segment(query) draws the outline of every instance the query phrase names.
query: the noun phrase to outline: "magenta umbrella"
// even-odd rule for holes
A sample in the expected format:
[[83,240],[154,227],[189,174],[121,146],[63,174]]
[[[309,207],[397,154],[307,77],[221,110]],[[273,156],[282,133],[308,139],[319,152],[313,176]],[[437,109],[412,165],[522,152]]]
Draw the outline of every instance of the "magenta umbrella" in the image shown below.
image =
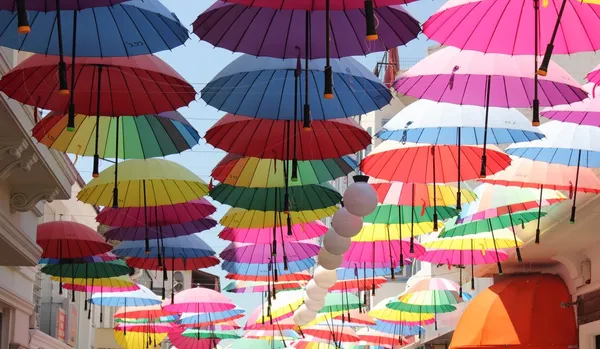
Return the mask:
[[317,255],[320,249],[319,245],[309,242],[287,242],[276,244],[256,244],[240,243],[234,242],[229,245],[220,253],[220,257],[227,261],[248,264],[267,264],[270,258],[273,263],[282,263],[287,264],[288,261],[297,261],[311,258]]
[[104,235],[107,240],[124,241],[133,241],[149,239],[171,238],[180,236],[189,235],[207,230],[217,225],[216,221],[210,217],[179,224],[175,224],[160,226],[154,228],[138,227],[118,227],[108,230]]
[[600,65],[597,65],[592,71],[586,75],[586,79],[590,82],[595,84],[596,85],[600,84]]
[[168,337],[172,345],[178,349],[210,349],[217,348],[217,345],[220,341],[220,339],[213,338],[203,339],[198,339],[194,337],[189,337],[181,335],[185,329],[183,327],[178,329],[173,329],[168,333]]
[[[425,253],[425,248],[416,242],[413,242],[414,252],[410,252],[410,242],[405,240],[394,240],[390,241],[384,240],[379,241],[365,242],[352,242],[349,250],[344,255],[344,261],[347,262],[368,263],[373,266],[378,265],[390,265],[390,256],[395,259],[400,255],[400,251],[402,248],[404,258],[417,258]],[[397,261],[392,261],[394,265],[400,265],[399,260]]]
[[161,226],[188,222],[204,218],[216,212],[216,207],[206,199],[203,198],[180,204],[149,207],[144,211],[144,207],[135,207],[119,208],[105,207],[97,216],[95,220],[101,224],[113,227],[143,227],[147,225],[152,226]]
[[[225,228],[219,233],[219,237],[224,240],[242,243],[269,244],[273,241],[272,228]],[[289,235],[287,226],[281,226],[277,228],[281,231],[279,233],[284,241],[299,241],[313,239],[324,235],[328,229],[321,221],[314,221],[314,222],[294,224],[291,228],[291,232]]]
[[[403,74],[393,83],[393,87],[397,92],[414,97],[449,103],[473,105],[485,107],[485,126],[489,117],[489,107],[516,108],[534,108],[533,126],[539,126],[539,105],[551,106],[576,102],[585,99],[587,95],[580,85],[563,69],[553,62],[549,63],[553,68],[547,76],[538,78],[531,73],[531,56],[513,56],[497,54],[486,54],[475,51],[463,51],[454,47],[446,47],[425,58]],[[484,132],[482,163],[480,175],[486,177],[487,125]],[[541,93],[536,92],[538,85]]]
[[230,310],[236,307],[231,300],[221,293],[208,288],[196,287],[195,288],[187,289],[175,294],[174,300],[168,299],[163,302],[163,309],[170,312],[177,313],[201,313],[218,312]]
[[591,92],[590,97],[580,102],[578,102],[568,105],[561,105],[546,109],[542,111],[541,115],[547,118],[564,122],[575,123],[581,125],[600,126],[600,98],[595,98],[595,93],[593,93],[595,86],[592,84],[584,85],[584,89]]
[[[293,9],[305,10],[312,11],[325,10],[327,0],[254,0],[222,0],[225,2],[240,4],[247,6],[260,7],[264,7],[284,10]],[[330,0],[330,10],[360,9],[365,7],[365,0]],[[394,5],[411,3],[416,0],[371,0],[372,4],[370,5],[375,8]]]

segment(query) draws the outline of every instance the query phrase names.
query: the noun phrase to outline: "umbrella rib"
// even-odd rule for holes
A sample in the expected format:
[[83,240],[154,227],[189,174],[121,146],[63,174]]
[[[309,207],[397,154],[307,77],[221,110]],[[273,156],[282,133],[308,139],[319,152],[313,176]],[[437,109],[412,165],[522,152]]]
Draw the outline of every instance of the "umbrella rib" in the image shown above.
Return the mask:
[[[245,31],[243,36],[251,31],[248,29],[250,28],[254,21],[262,11],[266,12],[262,7],[258,7],[254,9],[256,9],[256,13],[255,15],[247,26],[247,30]],[[270,19],[265,31],[265,37],[268,34],[276,15],[274,12]],[[265,42],[265,38],[263,38],[258,48],[256,56],[260,56],[261,54],[262,49]],[[238,45],[242,42],[241,38],[238,44]],[[237,49],[237,44],[235,50],[232,50],[235,52]],[[285,47],[284,45],[284,49],[285,51]]]

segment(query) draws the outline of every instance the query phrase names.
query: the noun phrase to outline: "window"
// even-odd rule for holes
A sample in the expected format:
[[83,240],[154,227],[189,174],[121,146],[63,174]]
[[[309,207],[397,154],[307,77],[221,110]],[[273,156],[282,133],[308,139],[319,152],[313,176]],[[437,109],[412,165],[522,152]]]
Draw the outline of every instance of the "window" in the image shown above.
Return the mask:
[[596,335],[595,338],[595,347],[596,349],[600,349],[600,335]]

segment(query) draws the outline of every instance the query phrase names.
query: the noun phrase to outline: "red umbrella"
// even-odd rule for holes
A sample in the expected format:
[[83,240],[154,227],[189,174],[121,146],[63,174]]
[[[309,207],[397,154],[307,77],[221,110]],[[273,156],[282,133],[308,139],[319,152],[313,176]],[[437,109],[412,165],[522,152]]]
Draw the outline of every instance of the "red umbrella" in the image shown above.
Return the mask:
[[179,204],[150,207],[145,211],[143,207],[137,207],[117,208],[105,207],[97,216],[95,220],[101,224],[113,227],[132,227],[161,226],[184,223],[202,219],[216,212],[215,206],[202,197],[201,199]]
[[211,338],[209,339],[197,339],[193,337],[182,336],[183,330],[173,330],[169,332],[168,337],[172,345],[178,349],[211,349],[216,348],[218,343],[220,339]]
[[[85,225],[79,223],[68,221],[58,221],[54,222],[43,223],[38,225],[36,242],[43,250],[41,258],[52,258],[59,259],[59,264],[62,264],[64,259],[72,259],[93,256],[109,252],[112,248],[111,244],[106,243],[102,237],[97,232]],[[60,274],[59,293],[62,293],[62,276]],[[58,268],[62,272],[63,268]]]
[[[187,105],[195,99],[196,91],[176,71],[155,55],[143,55],[132,57],[94,58],[78,58],[75,68],[76,72],[73,102],[76,114],[110,116],[154,114],[174,110]],[[69,96],[62,96],[55,93],[56,89],[59,57],[36,54],[27,59],[14,68],[0,80],[0,90],[13,99],[42,109],[66,112],[69,104]]]
[[[205,140],[212,145],[227,152],[244,156],[285,160],[293,160],[286,154],[296,154],[296,160],[318,160],[341,157],[364,149],[371,144],[371,137],[354,119],[346,118],[325,121],[313,120],[310,131],[302,130],[302,120],[294,127],[292,121],[271,120],[227,114],[208,130],[205,136]],[[297,149],[289,153],[287,147],[288,141],[291,149]],[[295,128],[295,138],[291,128]]]

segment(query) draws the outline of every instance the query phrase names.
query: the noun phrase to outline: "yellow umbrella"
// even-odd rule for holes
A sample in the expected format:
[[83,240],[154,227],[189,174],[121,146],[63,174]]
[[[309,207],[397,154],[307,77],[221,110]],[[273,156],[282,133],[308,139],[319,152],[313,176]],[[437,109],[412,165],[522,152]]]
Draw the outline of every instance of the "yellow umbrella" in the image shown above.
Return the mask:
[[373,318],[379,320],[390,322],[416,323],[420,323],[424,324],[428,323],[433,322],[435,314],[431,313],[412,313],[391,309],[386,306],[387,303],[397,300],[397,297],[392,297],[385,299],[376,305],[368,314]]
[[[88,279],[84,278],[63,278],[64,283],[78,286],[87,287],[91,287],[95,288],[100,287],[106,287],[107,289],[114,288],[127,288],[131,287],[136,284],[126,276],[119,276],[121,277],[101,278]],[[51,280],[59,282],[61,277],[55,276],[51,276]],[[69,288],[69,286],[65,286],[65,288]]]
[[271,300],[269,304],[264,304],[261,312],[258,317],[257,322],[268,322],[271,318],[275,319],[293,312],[299,308],[304,302],[303,294],[305,290],[295,290],[291,291],[278,292],[275,299]]
[[[275,211],[268,211],[246,210],[239,208],[230,208],[220,221],[220,224],[226,227],[235,228],[269,228],[274,226]],[[289,214],[292,224],[305,223],[323,219],[334,214],[338,208],[337,206],[333,206],[323,209],[300,211],[290,211]],[[282,213],[281,216],[281,222],[278,222],[278,226],[286,224],[288,214]]]
[[[354,242],[364,242],[383,241],[392,240],[407,239],[411,237],[410,229],[412,225],[408,224],[371,224],[365,223],[359,233],[351,239]],[[424,222],[422,223],[415,223],[413,229],[413,236],[416,236],[433,232],[433,222]]]
[[474,248],[483,251],[498,249],[507,249],[514,248],[523,244],[523,243],[519,238],[515,236],[511,230],[505,228],[503,229],[499,229],[492,232],[487,232],[464,236],[448,238],[442,238],[422,243],[423,246],[429,249],[452,250],[471,250],[471,243],[473,243]]
[[[119,163],[120,175],[118,179],[118,207],[137,207],[170,205],[183,203],[203,197],[208,193],[208,187],[206,183],[192,172],[177,163],[168,160],[158,159],[139,160],[135,159]],[[115,164],[100,173],[98,178],[94,179],[83,188],[77,196],[80,201],[99,206],[114,206],[113,197],[115,178]]]
[[126,335],[124,331],[115,329],[113,332],[116,342],[124,349],[140,349],[153,348],[160,347],[160,343],[167,337],[167,333],[156,333],[134,332],[127,332]]

